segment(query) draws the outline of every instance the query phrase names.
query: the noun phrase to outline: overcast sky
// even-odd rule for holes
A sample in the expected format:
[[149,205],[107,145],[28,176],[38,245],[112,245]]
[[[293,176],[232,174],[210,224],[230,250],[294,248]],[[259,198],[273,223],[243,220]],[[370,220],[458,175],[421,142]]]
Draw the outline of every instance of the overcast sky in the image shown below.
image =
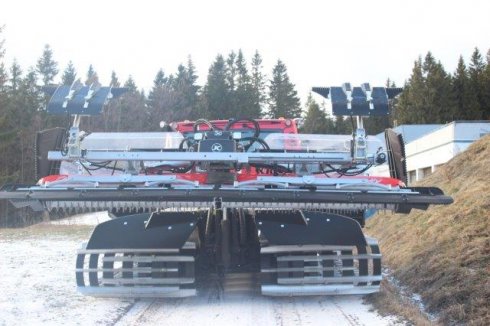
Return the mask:
[[123,82],[131,73],[138,86],[149,90],[158,68],[163,68],[167,75],[176,71],[178,63],[185,63],[189,54],[196,65],[200,84],[204,84],[208,69],[218,52],[226,55],[232,50],[242,49],[248,60],[258,49],[264,60],[264,70],[269,76],[273,65],[279,58],[286,63],[290,76],[304,102],[311,86],[333,86],[348,81],[357,84],[368,81],[374,86],[383,84],[388,77],[400,85],[409,77],[415,59],[430,50],[452,73],[461,54],[467,60],[476,45],[484,55],[490,47],[490,1],[419,1],[397,0],[375,1],[273,1],[259,0],[237,1],[228,0],[220,1],[179,0],[169,1],[104,1],[100,0],[52,1],[3,0],[0,6],[0,26],[5,25],[4,33],[7,65],[15,57],[25,72],[39,58],[46,43],[51,44],[61,72],[69,60],[73,61],[80,75],[84,78],[89,64],[93,65],[103,83],[109,83],[110,72],[114,69]]

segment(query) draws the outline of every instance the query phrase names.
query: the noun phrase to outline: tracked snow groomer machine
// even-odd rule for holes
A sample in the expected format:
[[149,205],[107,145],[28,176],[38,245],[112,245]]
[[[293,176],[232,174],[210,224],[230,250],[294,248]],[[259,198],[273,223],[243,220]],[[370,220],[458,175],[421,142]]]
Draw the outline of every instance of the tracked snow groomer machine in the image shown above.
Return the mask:
[[[47,109],[49,113],[73,115],[73,125],[67,130],[59,128],[40,132],[37,139],[37,172],[40,178],[36,186],[12,185],[2,187],[0,198],[9,199],[15,206],[46,210],[55,215],[108,210],[113,218],[96,226],[89,240],[76,255],[76,283],[83,294],[105,297],[175,297],[192,296],[209,275],[227,276],[236,273],[253,273],[259,276],[261,294],[275,296],[354,294],[378,292],[381,279],[381,255],[376,240],[365,236],[362,231],[365,220],[378,209],[406,213],[414,209],[424,209],[433,204],[451,204],[451,200],[439,188],[407,187],[403,139],[391,130],[386,130],[386,141],[367,135],[363,125],[363,117],[388,114],[389,99],[397,95],[402,89],[369,86],[353,87],[347,84],[341,87],[313,88],[314,91],[331,100],[334,115],[351,117],[354,129],[352,135],[315,135],[298,133],[295,121],[287,119],[252,120],[238,119],[173,123],[166,127],[170,131],[150,133],[87,133],[78,129],[82,116],[100,114],[108,99],[121,94],[124,90],[93,85],[88,87],[75,83],[71,87],[61,86],[53,90]],[[369,167],[388,163],[391,177],[368,176]]]

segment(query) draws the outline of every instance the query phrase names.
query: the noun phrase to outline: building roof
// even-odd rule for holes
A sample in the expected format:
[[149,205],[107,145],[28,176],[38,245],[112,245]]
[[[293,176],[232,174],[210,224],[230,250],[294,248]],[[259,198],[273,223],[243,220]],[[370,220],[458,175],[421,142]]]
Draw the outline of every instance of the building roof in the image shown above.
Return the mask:
[[[442,124],[415,124],[413,125],[401,125],[393,128],[394,131],[402,135],[405,143],[408,143],[445,125]],[[384,139],[384,132],[375,135],[380,139]]]
[[[445,128],[451,125],[456,125],[479,124],[490,124],[490,120],[458,120],[443,124],[424,124],[402,125],[398,126],[392,129],[397,133],[402,134],[404,141],[407,144],[424,136],[436,131],[437,130]],[[377,138],[384,140],[384,132],[383,132],[376,135]]]

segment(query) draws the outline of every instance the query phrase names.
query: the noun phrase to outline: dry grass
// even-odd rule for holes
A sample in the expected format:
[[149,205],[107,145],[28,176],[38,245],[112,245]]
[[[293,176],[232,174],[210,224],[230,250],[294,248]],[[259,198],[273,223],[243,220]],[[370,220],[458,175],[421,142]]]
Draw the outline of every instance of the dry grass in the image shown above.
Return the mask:
[[402,296],[398,289],[385,279],[381,283],[381,291],[378,293],[370,295],[365,298],[367,302],[374,305],[378,312],[382,315],[396,315],[401,317],[405,323],[409,325],[426,326],[435,325],[420,311],[419,307],[408,299]]
[[429,311],[438,313],[443,324],[451,324],[490,325],[490,188],[490,136],[486,136],[474,144],[466,151],[456,157],[418,185],[440,187],[454,198],[454,204],[447,206],[434,206],[425,211],[414,210],[410,215],[379,215],[370,220],[367,226],[367,233],[379,239],[385,263],[394,271],[395,277],[421,295]]

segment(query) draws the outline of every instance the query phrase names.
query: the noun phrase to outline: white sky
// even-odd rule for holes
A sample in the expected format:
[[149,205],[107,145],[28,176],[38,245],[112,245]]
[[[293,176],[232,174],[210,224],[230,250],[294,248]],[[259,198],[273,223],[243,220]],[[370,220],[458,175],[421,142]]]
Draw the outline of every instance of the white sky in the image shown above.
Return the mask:
[[185,63],[190,53],[196,66],[200,85],[204,84],[208,69],[218,52],[226,55],[232,50],[242,49],[248,60],[257,48],[264,59],[264,72],[269,75],[278,57],[286,63],[290,77],[303,101],[312,86],[333,86],[348,81],[354,84],[369,82],[374,86],[383,84],[388,77],[400,85],[409,77],[415,59],[430,50],[452,72],[461,53],[467,60],[476,45],[484,55],[490,47],[490,1],[373,0],[369,1],[270,1],[262,0],[234,1],[230,0],[216,1],[181,0],[167,1],[105,1],[101,0],[53,1],[4,0],[0,5],[0,26],[5,25],[4,33],[7,65],[15,57],[25,72],[40,57],[45,43],[51,44],[61,72],[69,60],[73,61],[80,76],[84,78],[89,64],[93,64],[102,83],[108,83],[113,69],[124,82],[131,73],[138,86],[149,90],[158,68],[163,68],[167,75],[176,71],[178,63]]

